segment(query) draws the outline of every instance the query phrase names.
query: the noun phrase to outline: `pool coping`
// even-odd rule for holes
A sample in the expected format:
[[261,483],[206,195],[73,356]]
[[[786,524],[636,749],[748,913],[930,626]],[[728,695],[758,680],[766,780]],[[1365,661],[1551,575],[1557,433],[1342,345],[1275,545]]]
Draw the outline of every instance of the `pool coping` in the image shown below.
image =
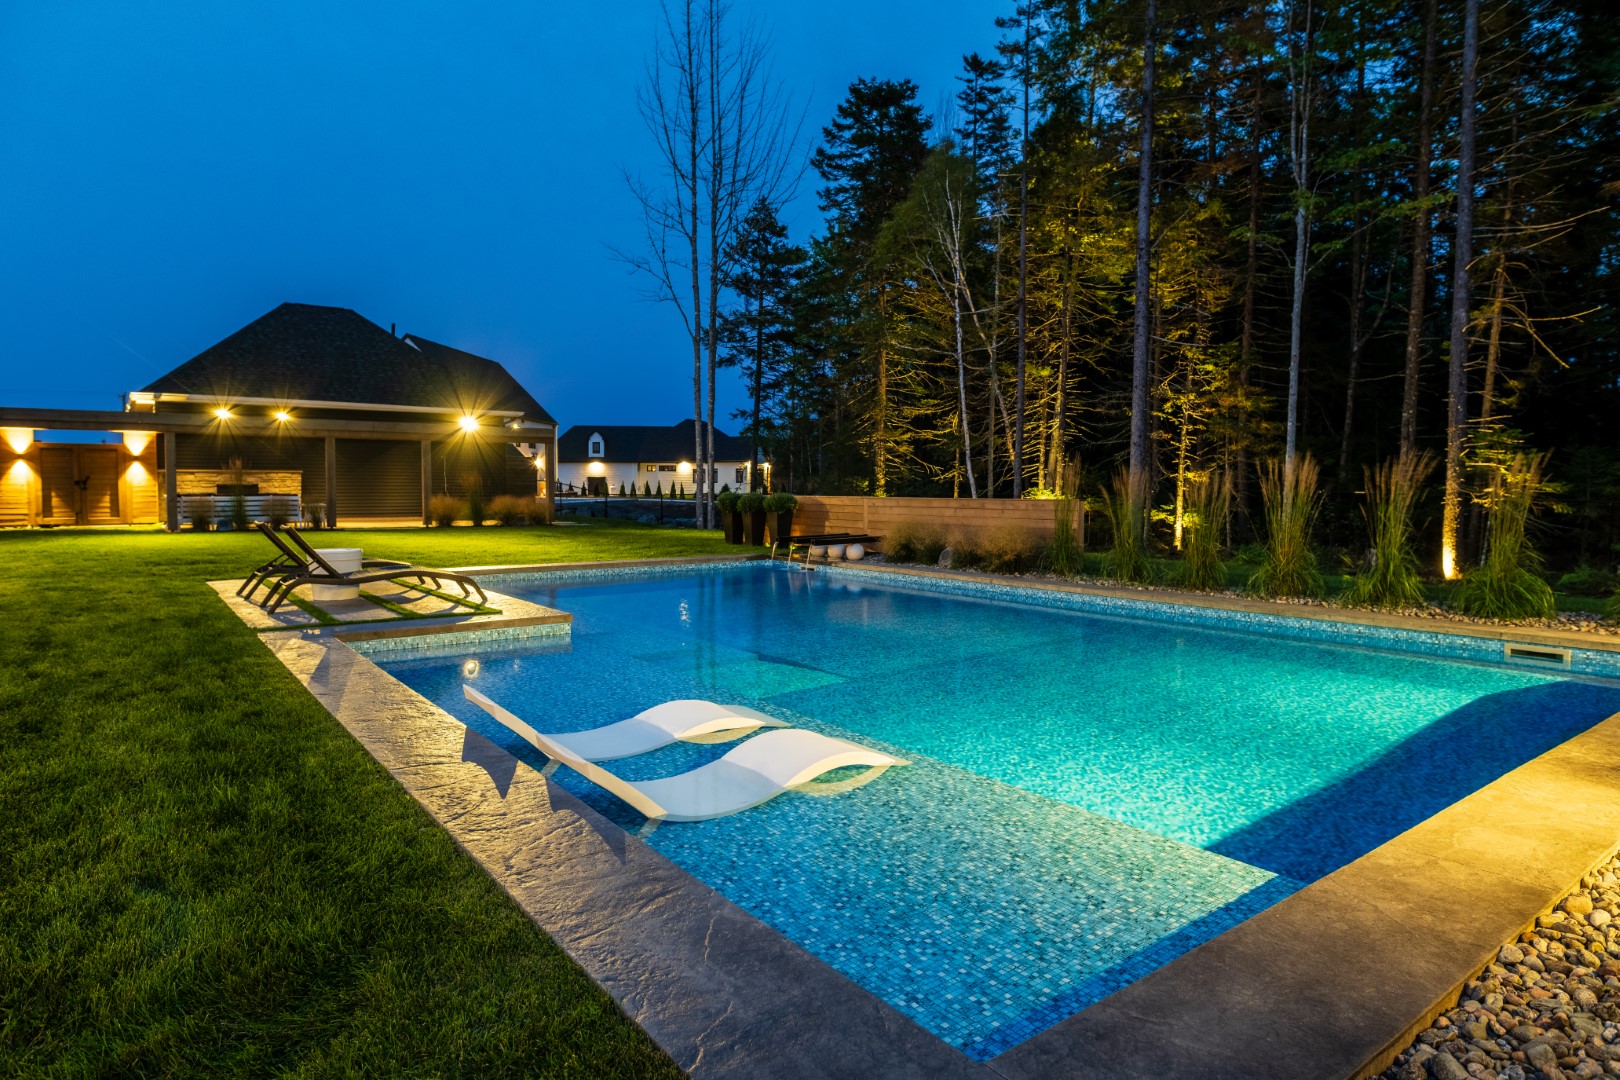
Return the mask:
[[[973,1061],[594,812],[541,774],[481,737],[330,634],[258,635],[286,666],[540,926],[684,1069],[699,1077],[895,1076],[1042,1077],[1353,1078],[1377,1073],[1510,941],[1620,847],[1620,715],[1609,718],[1510,772],[1371,852],[1143,978],[981,1065]],[[574,570],[754,560],[753,556],[567,564]],[[560,567],[489,568],[490,573],[538,573]],[[1166,593],[1122,590],[1128,597],[1168,602]],[[923,575],[972,580],[991,578],[920,570]]]
[[1398,630],[1620,653],[1620,636],[1543,628],[1466,623],[1441,618],[1427,619],[1370,610],[1179,591],[1077,583],[971,571],[957,571],[899,564],[852,562],[827,564],[838,570],[864,571],[964,583],[985,583],[1040,591],[1104,597],[1150,604],[1165,604]]
[[688,1074],[707,1080],[820,1077],[994,1080],[995,1073],[970,1059],[592,810],[570,793],[401,683],[334,634],[295,632],[258,636],[279,660],[539,926]]

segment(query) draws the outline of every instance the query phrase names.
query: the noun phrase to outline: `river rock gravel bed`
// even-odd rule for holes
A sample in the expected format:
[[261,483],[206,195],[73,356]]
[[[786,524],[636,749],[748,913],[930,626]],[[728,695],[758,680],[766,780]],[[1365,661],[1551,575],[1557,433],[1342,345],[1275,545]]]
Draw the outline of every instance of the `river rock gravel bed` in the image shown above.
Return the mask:
[[1492,963],[1463,987],[1458,1003],[1417,1036],[1381,1076],[1387,1080],[1569,1080],[1620,1075],[1620,883],[1619,856],[1589,876],[1550,914],[1538,918],[1535,928],[1501,947]]

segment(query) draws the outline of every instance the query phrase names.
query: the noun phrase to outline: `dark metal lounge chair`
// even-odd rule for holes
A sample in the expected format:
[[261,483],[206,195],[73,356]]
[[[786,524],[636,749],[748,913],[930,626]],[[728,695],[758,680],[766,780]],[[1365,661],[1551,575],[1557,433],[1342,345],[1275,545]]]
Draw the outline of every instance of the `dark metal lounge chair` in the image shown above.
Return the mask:
[[278,568],[261,577],[261,582],[275,577],[261,605],[269,612],[275,612],[295,589],[303,585],[347,586],[402,579],[430,583],[440,590],[446,580],[460,586],[463,597],[469,597],[475,592],[480,603],[487,603],[487,595],[474,578],[446,570],[384,560],[366,560],[358,573],[344,574],[337,570],[293,528],[286,528],[285,535],[299,550],[295,553],[268,524],[259,523],[260,530],[290,558],[299,560],[297,568]]
[[[287,543],[268,522],[254,522],[254,528],[263,534],[280,553],[273,559],[256,568],[239,587],[237,594],[247,600],[262,585],[274,581],[278,583],[289,575],[296,576],[316,569],[311,558],[302,554]],[[409,563],[384,560],[365,560],[362,564],[362,569],[393,567],[405,569],[411,567]]]

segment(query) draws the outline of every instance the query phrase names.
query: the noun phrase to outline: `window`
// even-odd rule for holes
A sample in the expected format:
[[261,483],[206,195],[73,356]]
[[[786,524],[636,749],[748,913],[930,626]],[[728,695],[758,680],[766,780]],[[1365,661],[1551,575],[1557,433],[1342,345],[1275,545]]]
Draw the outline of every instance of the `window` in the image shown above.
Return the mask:
[[600,458],[604,456],[604,443],[601,434],[593,434],[590,438],[588,444],[588,456],[594,458]]
[[742,486],[746,481],[746,473],[747,471],[745,467],[740,466],[735,469],[735,483]]

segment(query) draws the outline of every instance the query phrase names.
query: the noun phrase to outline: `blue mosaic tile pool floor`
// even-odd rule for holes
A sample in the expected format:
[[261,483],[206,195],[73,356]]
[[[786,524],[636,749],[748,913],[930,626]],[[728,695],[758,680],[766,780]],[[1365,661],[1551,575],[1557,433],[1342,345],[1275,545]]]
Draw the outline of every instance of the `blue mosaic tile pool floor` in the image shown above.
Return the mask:
[[[1353,859],[1521,763],[1620,710],[1620,686],[1480,665],[959,597],[760,565],[503,586],[504,590],[575,614],[572,641],[384,662],[398,678],[537,766],[544,761],[461,697],[465,660],[479,660],[474,685],[548,732],[607,724],[664,699],[695,696],[749,704],[804,726],[878,745],[914,762],[826,798],[794,792],[740,816],[646,831],[652,847],[969,1055],[984,1061]],[[729,745],[678,745],[613,765],[631,779],[668,775],[719,756]],[[644,822],[589,783],[562,769],[553,778],[632,832]]]

